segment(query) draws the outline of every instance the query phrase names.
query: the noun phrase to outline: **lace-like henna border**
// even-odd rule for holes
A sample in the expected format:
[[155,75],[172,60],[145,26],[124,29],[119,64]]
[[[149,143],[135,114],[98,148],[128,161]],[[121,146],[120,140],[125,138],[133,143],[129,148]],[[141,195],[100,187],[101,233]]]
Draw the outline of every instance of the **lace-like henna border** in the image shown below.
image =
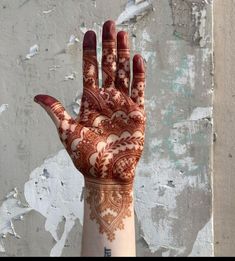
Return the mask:
[[124,219],[131,216],[130,206],[133,201],[132,189],[133,187],[132,183],[130,184],[124,184],[117,183],[112,180],[106,180],[102,182],[102,184],[90,179],[85,179],[86,186],[88,193],[86,200],[90,207],[90,216],[91,220],[96,220],[97,224],[99,224],[99,230],[101,234],[106,233],[108,240],[112,242],[115,238],[115,231],[124,229]]

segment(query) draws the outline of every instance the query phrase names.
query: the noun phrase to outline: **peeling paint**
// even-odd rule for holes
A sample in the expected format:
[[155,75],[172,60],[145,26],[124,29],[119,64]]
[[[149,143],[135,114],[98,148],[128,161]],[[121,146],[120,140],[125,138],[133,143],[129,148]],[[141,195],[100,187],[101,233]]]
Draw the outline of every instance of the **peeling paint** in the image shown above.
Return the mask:
[[172,11],[173,23],[174,29],[175,27],[174,34],[175,36],[190,42],[202,48],[206,46],[208,40],[209,40],[206,28],[207,12],[207,6],[212,4],[212,1],[196,0],[187,0],[183,1],[179,0],[170,0],[170,4]]
[[26,206],[20,201],[17,188],[16,188],[12,191],[6,196],[4,201],[0,208],[0,252],[5,252],[4,244],[3,239],[9,234],[15,237],[16,238],[20,238],[20,237],[15,230],[14,225],[14,221],[22,220],[24,215],[32,209],[27,206]]
[[143,1],[128,0],[128,2],[125,9],[119,16],[116,21],[116,24],[119,25],[126,24],[140,20],[140,19],[154,9],[150,0],[141,0]]
[[30,48],[29,52],[26,56],[27,61],[28,60],[32,58],[33,57],[38,54],[39,50],[39,46],[36,44],[31,47]]
[[69,41],[67,45],[68,47],[75,44],[79,42],[79,40],[75,35],[71,35]]
[[[48,159],[39,167],[34,170],[30,175],[30,180],[25,185],[24,193],[27,201],[31,208],[39,212],[46,218],[45,229],[51,233],[56,242],[56,243],[50,253],[50,256],[61,256],[65,243],[69,233],[73,227],[77,218],[83,225],[83,204],[80,199],[84,182],[83,177],[74,166],[73,163],[65,150],[61,150],[55,156]],[[63,220],[65,221],[64,230],[61,237],[58,236],[57,230],[60,224]]]
[[205,119],[212,119],[212,115],[213,109],[212,107],[199,107],[195,109],[194,110],[191,115],[189,119],[189,121],[195,121]]
[[[160,163],[156,164],[151,164],[143,171],[140,165],[139,171],[139,175],[136,179],[135,184],[135,193],[136,197],[135,208],[135,212],[140,223],[143,232],[142,236],[148,245],[149,249],[153,253],[164,247],[169,250],[163,254],[166,256],[176,256],[183,255],[187,249],[186,243],[193,246],[194,242],[193,238],[187,236],[182,229],[182,234],[178,231],[177,235],[174,232],[174,227],[180,227],[190,223],[192,227],[196,226],[195,220],[191,220],[191,217],[187,215],[186,207],[184,208],[181,201],[181,206],[178,205],[177,198],[184,193],[186,187],[188,191],[196,189],[198,192],[201,190],[207,193],[207,186],[202,184],[200,185],[201,189],[198,188],[199,184],[198,178],[183,175],[175,169],[174,164],[167,161],[154,159]],[[193,204],[194,212],[201,208],[201,202],[193,203],[190,198],[189,204]],[[208,227],[207,241],[211,239],[211,235],[212,227]],[[148,177],[140,177],[145,173],[154,173],[156,174]],[[179,216],[178,212],[178,208],[181,208],[185,216]],[[170,180],[170,187],[169,184],[169,178],[173,178],[175,180]],[[192,230],[189,235],[193,235]],[[154,209],[155,215],[152,215]]]
[[9,105],[7,104],[2,104],[0,107],[0,115],[5,111],[7,110]]
[[65,48],[66,49],[62,51],[71,55],[71,56],[75,56],[77,55],[77,51],[79,47],[78,42],[79,44],[79,40],[78,37],[73,34],[70,37],[68,42]]
[[70,74],[65,76],[65,81],[72,80],[74,80],[76,78],[77,72],[73,72]]
[[55,10],[54,8],[49,10],[45,10],[44,9],[43,14],[49,14]]

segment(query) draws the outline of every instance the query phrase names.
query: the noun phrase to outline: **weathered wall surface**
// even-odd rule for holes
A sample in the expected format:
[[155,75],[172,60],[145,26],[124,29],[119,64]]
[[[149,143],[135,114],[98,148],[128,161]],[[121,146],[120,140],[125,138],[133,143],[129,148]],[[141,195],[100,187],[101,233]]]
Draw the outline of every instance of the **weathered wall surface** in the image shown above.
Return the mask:
[[[211,33],[212,21],[212,3],[208,0],[155,0],[151,1],[123,0],[118,1],[102,0],[65,0],[0,0],[0,84],[1,88],[0,103],[0,189],[0,251],[2,256],[46,256],[50,255],[79,256],[83,213],[80,199],[83,183],[82,177],[77,172],[59,141],[54,126],[43,110],[32,101],[35,94],[46,93],[59,98],[74,116],[77,112],[82,89],[81,82],[81,43],[85,30],[92,28],[100,37],[102,23],[108,19],[116,20],[118,27],[129,31],[133,53],[140,52],[144,57],[148,66],[146,105],[148,121],[145,150],[136,174],[135,189],[135,202],[137,241],[137,254],[143,256],[204,256],[213,254],[211,170],[212,126],[212,37]],[[100,44],[98,50],[101,55]]]
[[214,147],[214,212],[215,256],[235,256],[234,241],[235,243],[235,202],[234,198],[235,192],[235,182],[234,175],[235,163],[234,159],[235,153],[234,135],[235,123],[234,117],[235,113],[234,99],[235,99],[234,83],[235,69],[235,44],[234,46],[235,38],[234,28],[235,18],[235,0],[230,0],[224,1],[216,0],[214,4],[214,14],[215,68],[215,97],[214,101],[215,115],[214,119],[215,125],[216,141]]

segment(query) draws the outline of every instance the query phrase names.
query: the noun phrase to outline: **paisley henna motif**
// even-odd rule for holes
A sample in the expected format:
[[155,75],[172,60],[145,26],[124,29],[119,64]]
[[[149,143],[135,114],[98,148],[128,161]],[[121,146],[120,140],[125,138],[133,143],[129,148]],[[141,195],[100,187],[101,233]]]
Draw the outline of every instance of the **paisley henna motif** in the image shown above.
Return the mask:
[[92,220],[96,220],[100,227],[100,233],[106,233],[108,240],[113,241],[115,238],[115,231],[124,229],[124,224],[123,222],[124,218],[131,216],[131,212],[130,207],[133,201],[132,188],[132,184],[123,184],[117,183],[113,181],[105,181],[102,185],[96,181],[90,179],[86,179],[86,187],[88,191],[88,195],[87,200],[91,207],[91,212],[90,216]]
[[98,85],[98,67],[96,53],[96,37],[94,32],[88,31],[84,37],[83,50],[83,81],[84,87],[79,116],[76,120],[71,118],[60,103],[52,97],[44,95],[35,96],[35,101],[39,103],[45,108],[56,124],[60,138],[76,167],[85,176],[85,182],[88,193],[86,200],[90,207],[90,217],[99,224],[100,233],[105,233],[110,241],[115,240],[115,232],[124,228],[123,220],[131,215],[130,206],[133,200],[132,189],[136,166],[142,154],[144,143],[145,122],[144,101],[145,76],[143,58],[138,55],[133,58],[133,76],[132,85],[129,97],[130,67],[130,54],[126,32],[119,32],[117,39],[119,44],[116,52],[116,34],[114,24],[110,23],[104,25],[103,38],[103,56],[102,60],[103,80],[102,89]]

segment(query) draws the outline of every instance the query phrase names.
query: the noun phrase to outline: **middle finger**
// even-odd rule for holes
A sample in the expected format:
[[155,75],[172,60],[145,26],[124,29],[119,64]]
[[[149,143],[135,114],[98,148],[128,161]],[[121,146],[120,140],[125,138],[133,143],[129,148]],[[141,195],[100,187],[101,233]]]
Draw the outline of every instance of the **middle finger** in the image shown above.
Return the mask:
[[102,41],[102,76],[103,86],[104,88],[115,87],[116,69],[116,61],[117,57],[116,44],[116,29],[115,22],[113,21],[106,21],[103,26]]

